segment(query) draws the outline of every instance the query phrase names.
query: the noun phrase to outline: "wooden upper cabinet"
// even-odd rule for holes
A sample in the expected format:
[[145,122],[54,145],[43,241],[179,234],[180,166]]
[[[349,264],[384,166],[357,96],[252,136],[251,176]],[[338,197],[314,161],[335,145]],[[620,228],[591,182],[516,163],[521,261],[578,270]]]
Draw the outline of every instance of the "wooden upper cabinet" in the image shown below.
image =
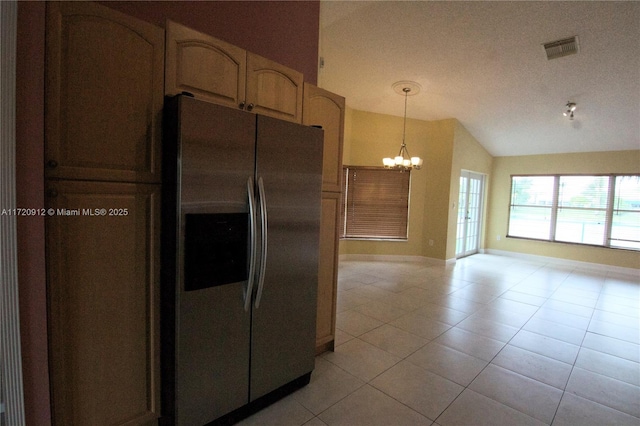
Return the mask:
[[255,54],[247,52],[247,109],[251,108],[254,112],[297,123],[302,123],[303,74]]
[[164,34],[161,28],[91,2],[49,2],[47,6],[46,29],[46,146],[45,151],[46,177],[114,181],[160,182],[161,115],[163,104],[163,86]]
[[240,48],[197,31],[168,20],[166,26],[165,94],[174,95],[186,92],[194,94],[197,98],[232,107],[238,107],[245,99],[246,51]]
[[341,192],[343,144],[344,130],[345,98],[305,82],[304,89],[303,125],[319,125],[323,127],[324,131],[323,174],[323,191]]
[[165,63],[165,94],[170,96],[186,92],[192,93],[196,98],[227,106],[234,107],[294,122],[302,123],[303,74],[294,70],[208,35],[168,20],[166,26],[166,39],[167,53]]

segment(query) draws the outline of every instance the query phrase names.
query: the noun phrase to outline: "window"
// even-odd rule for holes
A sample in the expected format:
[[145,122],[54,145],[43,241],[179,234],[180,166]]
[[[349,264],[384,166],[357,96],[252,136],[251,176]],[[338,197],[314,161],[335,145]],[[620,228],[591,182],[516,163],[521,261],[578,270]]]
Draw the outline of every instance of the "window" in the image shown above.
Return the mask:
[[342,205],[342,221],[341,238],[368,239],[407,240],[410,171],[403,172],[381,168],[346,166],[344,170]]
[[554,176],[512,176],[510,212],[509,217],[508,236],[603,246],[617,248],[640,249],[640,175],[556,175]]

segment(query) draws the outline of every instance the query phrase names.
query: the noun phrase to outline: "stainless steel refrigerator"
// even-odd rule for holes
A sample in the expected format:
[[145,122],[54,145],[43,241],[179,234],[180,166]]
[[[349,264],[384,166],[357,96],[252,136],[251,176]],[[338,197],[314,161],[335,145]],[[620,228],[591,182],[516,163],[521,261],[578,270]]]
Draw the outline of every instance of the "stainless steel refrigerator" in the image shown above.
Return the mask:
[[180,95],[165,101],[165,142],[163,147],[162,294],[161,340],[162,344],[162,424],[201,425],[217,420],[231,421],[308,382],[314,366],[323,130],[228,108]]

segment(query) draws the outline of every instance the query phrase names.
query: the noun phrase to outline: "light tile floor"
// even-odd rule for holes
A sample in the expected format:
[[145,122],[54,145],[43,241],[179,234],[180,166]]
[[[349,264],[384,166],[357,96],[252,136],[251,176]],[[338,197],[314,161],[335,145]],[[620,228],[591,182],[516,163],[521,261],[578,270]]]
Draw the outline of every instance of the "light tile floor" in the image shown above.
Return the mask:
[[309,385],[242,422],[246,425],[346,425],[350,426],[451,425],[598,425],[640,425],[640,276],[593,271],[501,256],[480,254],[462,259],[450,266],[419,263],[344,261],[340,263],[336,349],[316,357],[316,366]]

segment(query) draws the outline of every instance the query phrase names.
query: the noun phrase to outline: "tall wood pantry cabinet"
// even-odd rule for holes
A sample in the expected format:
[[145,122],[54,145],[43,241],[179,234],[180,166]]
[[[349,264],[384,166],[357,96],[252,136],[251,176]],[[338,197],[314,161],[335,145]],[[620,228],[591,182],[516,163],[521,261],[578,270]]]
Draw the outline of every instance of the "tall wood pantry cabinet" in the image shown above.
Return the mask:
[[285,120],[302,123],[303,74],[277,63],[208,35],[168,20],[166,24],[166,70],[165,95],[174,95],[184,92],[188,92],[203,100]]
[[46,25],[45,169],[46,237],[49,343],[53,423],[57,425],[131,425],[154,424],[159,416],[159,236],[161,119],[163,96],[164,33],[162,29],[99,5],[85,2],[51,3],[47,4]]
[[[164,96],[187,91],[204,100],[296,122],[303,122],[303,74],[214,38],[168,21],[166,30],[91,2],[47,2],[46,29],[45,163],[46,247],[50,375],[54,425],[137,425],[156,424],[160,414],[159,260],[161,157],[161,120]],[[304,90],[304,124],[324,126],[325,132],[317,326],[317,351],[333,349],[335,330],[335,310],[342,145],[344,121],[344,99],[308,84]]]
[[334,349],[336,308],[339,243],[339,228],[341,197],[342,159],[344,128],[345,98],[310,84],[304,83],[303,125],[321,125],[324,131],[323,174],[319,271],[316,352],[320,353],[324,351]]

